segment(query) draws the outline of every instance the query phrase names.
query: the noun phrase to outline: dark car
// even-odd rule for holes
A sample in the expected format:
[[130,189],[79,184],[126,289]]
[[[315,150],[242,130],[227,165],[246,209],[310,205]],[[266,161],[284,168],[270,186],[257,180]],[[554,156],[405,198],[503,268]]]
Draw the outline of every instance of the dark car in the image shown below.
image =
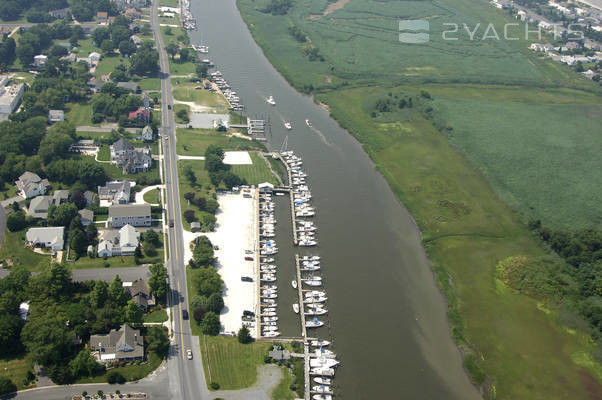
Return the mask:
[[189,319],[189,315],[187,310],[185,309],[183,310],[182,311],[182,317],[184,320],[188,320]]
[[248,317],[255,317],[255,313],[251,311],[245,310],[243,310],[243,316]]
[[250,277],[246,276],[242,276],[241,279],[241,281],[246,282],[253,282],[253,279]]
[[253,261],[253,257],[246,256],[244,259],[246,260],[244,261]]
[[172,106],[170,105],[168,105],[168,110],[171,110],[172,108]]
[[174,227],[174,221],[172,218],[169,222],[169,227]]

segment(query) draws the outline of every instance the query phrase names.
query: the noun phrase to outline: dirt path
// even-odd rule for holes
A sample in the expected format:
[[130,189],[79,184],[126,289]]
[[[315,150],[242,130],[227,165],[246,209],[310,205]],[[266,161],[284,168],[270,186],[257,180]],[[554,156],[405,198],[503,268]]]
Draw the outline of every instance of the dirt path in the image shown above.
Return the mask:
[[314,14],[310,15],[310,19],[318,19],[320,18],[328,15],[335,11],[339,10],[345,7],[346,4],[350,2],[350,0],[339,0],[337,1],[329,4],[325,10],[321,15],[317,14]]

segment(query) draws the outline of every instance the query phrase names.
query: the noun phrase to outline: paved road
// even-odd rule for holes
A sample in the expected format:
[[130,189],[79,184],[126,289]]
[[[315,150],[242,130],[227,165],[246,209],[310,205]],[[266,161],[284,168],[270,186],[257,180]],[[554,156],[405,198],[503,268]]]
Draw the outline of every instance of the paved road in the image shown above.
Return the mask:
[[[163,134],[162,135],[164,155],[164,182],[165,186],[167,217],[168,221],[173,221],[173,227],[169,228],[168,240],[170,252],[170,258],[167,263],[170,285],[173,295],[171,299],[172,333],[174,333],[173,342],[174,350],[180,357],[173,357],[168,361],[169,384],[170,399],[213,399],[207,389],[200,354],[198,337],[192,337],[189,320],[182,319],[182,311],[187,309],[187,293],[184,252],[184,240],[181,216],[179,189],[178,184],[175,126],[174,116],[171,108],[174,103],[172,93],[168,56],[165,50],[163,40],[159,28],[157,8],[159,0],[154,0],[151,12],[151,24],[154,33],[159,54],[162,98],[161,113]],[[193,360],[187,360],[185,354],[188,349],[193,350]]]

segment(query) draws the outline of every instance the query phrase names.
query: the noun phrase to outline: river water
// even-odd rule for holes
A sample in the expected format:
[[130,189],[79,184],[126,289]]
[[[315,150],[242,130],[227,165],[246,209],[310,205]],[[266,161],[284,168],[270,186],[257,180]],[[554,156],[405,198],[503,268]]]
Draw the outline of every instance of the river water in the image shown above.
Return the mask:
[[[332,335],[341,365],[337,370],[335,394],[344,399],[425,399],[447,400],[479,398],[477,391],[470,383],[461,366],[461,357],[450,336],[445,312],[446,306],[436,285],[420,239],[420,232],[356,140],[329,117],[328,113],[309,98],[296,92],[271,65],[253,40],[233,0],[193,0],[191,9],[200,30],[190,32],[192,43],[210,45],[210,56],[246,106],[248,115],[268,117],[273,125],[268,146],[277,151],[288,134],[288,148],[302,157],[317,214],[314,219],[319,229],[317,237],[320,245],[316,252],[322,256],[322,273],[328,295],[329,327],[321,329],[320,336]],[[291,233],[284,237],[280,234],[278,263],[284,272],[279,274],[280,310],[283,333],[298,336],[300,331],[290,305],[295,299],[290,283],[294,269],[292,250],[286,242]],[[279,222],[289,226],[287,210],[279,212]],[[288,133],[281,124],[285,119],[292,122],[293,130]],[[278,105],[270,107],[264,99],[273,95]],[[305,125],[305,119],[310,119],[315,129],[311,130]]]

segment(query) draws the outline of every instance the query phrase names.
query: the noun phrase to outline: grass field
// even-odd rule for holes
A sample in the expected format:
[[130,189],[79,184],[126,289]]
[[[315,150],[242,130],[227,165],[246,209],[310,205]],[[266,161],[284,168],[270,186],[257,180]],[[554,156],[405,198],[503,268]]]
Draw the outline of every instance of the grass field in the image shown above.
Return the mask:
[[218,107],[223,108],[227,107],[227,103],[224,97],[214,92],[203,89],[194,89],[200,85],[196,84],[187,84],[181,83],[174,86],[173,91],[174,98],[179,101],[194,102],[200,106],[211,107]]
[[68,103],[66,107],[66,111],[65,118],[67,121],[71,122],[76,126],[99,126],[99,124],[93,124],[91,120],[92,116],[92,108],[90,104]]
[[118,54],[111,54],[109,55],[104,55],[99,62],[96,68],[95,73],[96,75],[107,74],[115,70],[118,65],[123,64],[127,69],[129,66],[129,61],[125,58]]
[[251,344],[240,344],[236,337],[208,336],[199,337],[207,385],[211,382],[217,382],[222,390],[233,390],[245,388],[253,385],[257,379],[257,367],[264,363],[264,356],[272,343],[262,342],[255,342]]
[[[195,198],[201,196],[207,199],[211,198],[214,194],[215,190],[210,181],[208,173],[204,168],[204,161],[200,160],[180,160],[178,163],[178,175],[180,190],[180,202],[182,206],[182,214],[187,210],[193,210],[197,221],[201,221],[203,217],[207,212],[199,210],[199,208],[193,205],[188,206],[187,200],[184,198],[184,194],[190,192],[195,193]],[[184,176],[183,171],[186,165],[190,165],[197,179],[193,187],[188,179]],[[182,217],[182,222],[185,229],[190,230],[190,223]]]
[[19,390],[26,388],[24,384],[26,379],[27,373],[29,371],[33,372],[33,361],[29,355],[21,355],[23,356],[6,359],[0,359],[0,376],[9,378],[16,385]]
[[102,52],[98,47],[94,46],[93,40],[92,38],[88,38],[86,39],[78,40],[78,44],[77,46],[76,53],[78,57],[87,57],[91,52],[95,52],[102,53]]
[[251,152],[249,153],[253,163],[252,165],[232,165],[232,171],[238,176],[246,180],[248,184],[257,184],[265,182],[269,182],[276,185],[280,182],[278,180],[271,171],[265,159],[255,152]]
[[190,108],[188,105],[184,104],[174,104],[173,109],[174,114],[176,121],[176,123],[185,123],[189,122],[181,118],[177,115],[178,111],[183,110],[187,111],[187,115],[189,115]]
[[160,194],[159,190],[155,189],[152,189],[144,194],[143,198],[145,202],[152,204],[159,204],[160,202]]
[[294,377],[288,368],[282,368],[283,373],[283,377],[277,386],[273,390],[271,394],[271,400],[293,400],[296,398],[296,394],[292,391],[291,391],[290,387],[294,382]]
[[158,78],[144,78],[137,81],[135,82],[140,86],[142,90],[151,91],[160,91],[161,87],[160,86],[160,79]]
[[160,0],[160,6],[174,7],[178,7],[178,0]]
[[215,130],[179,128],[176,132],[177,136],[177,142],[176,146],[178,155],[203,156],[207,147],[211,144],[215,144],[221,147],[225,150],[250,150],[252,149],[261,150],[263,146],[259,143],[224,134]]
[[0,248],[0,260],[10,260],[15,265],[25,266],[30,271],[39,271],[49,264],[51,257],[48,255],[44,255],[36,253],[30,249],[25,247],[25,234],[26,230],[13,232],[6,230],[4,238],[4,242]]
[[158,309],[148,314],[145,314],[144,318],[144,322],[149,323],[153,323],[164,322],[168,320],[168,316],[166,311],[163,309]]

